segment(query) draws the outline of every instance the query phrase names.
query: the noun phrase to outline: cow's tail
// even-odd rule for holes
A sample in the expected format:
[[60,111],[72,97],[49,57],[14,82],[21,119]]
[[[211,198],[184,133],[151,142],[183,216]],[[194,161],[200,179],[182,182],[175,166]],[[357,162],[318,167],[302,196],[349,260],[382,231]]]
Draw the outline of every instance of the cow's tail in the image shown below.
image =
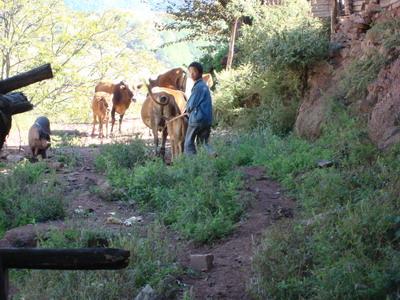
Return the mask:
[[152,99],[152,101],[153,101],[157,104],[161,106],[165,106],[165,105],[169,104],[169,101],[165,103],[162,103],[157,100],[155,96],[154,98],[154,96],[149,85],[150,84],[145,83],[147,88],[150,99]]

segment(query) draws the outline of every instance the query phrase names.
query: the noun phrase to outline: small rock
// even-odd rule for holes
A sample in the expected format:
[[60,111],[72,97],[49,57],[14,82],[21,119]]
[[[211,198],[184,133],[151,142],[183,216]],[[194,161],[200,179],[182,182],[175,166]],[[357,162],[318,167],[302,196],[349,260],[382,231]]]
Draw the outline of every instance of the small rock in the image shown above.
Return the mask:
[[139,223],[143,221],[143,218],[140,216],[136,217],[134,216],[132,217],[127,219],[122,223],[126,226],[131,226],[135,223]]
[[23,160],[25,158],[21,155],[15,154],[16,155],[11,154],[7,156],[7,160],[10,162],[15,163],[17,163]]
[[156,300],[158,297],[156,292],[148,283],[139,293],[135,298],[135,300]]
[[321,160],[317,162],[318,167],[321,168],[325,168],[332,167],[334,165],[334,161],[330,160]]
[[8,248],[12,247],[11,243],[7,240],[5,239],[1,239],[0,242],[0,248]]
[[37,231],[33,224],[28,224],[28,225],[17,228],[12,229],[6,232],[3,239],[7,240],[12,247],[36,247],[37,243]]
[[97,182],[98,190],[98,194],[103,200],[110,201],[112,200],[113,193],[113,189],[111,185],[106,181],[105,180],[101,180]]
[[209,271],[213,267],[213,263],[214,257],[212,254],[193,254],[191,255],[190,256],[190,264],[191,268],[192,268],[199,271]]
[[106,224],[115,224],[119,225],[123,224],[123,221],[121,219],[111,216],[112,217],[108,217],[106,220]]

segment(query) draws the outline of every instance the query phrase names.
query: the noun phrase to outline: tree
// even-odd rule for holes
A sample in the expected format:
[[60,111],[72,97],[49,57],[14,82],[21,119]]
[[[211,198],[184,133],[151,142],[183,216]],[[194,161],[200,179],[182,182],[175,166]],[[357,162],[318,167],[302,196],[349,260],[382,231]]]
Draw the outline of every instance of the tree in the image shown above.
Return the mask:
[[169,5],[167,11],[173,18],[173,20],[161,26],[162,30],[187,31],[188,35],[174,42],[205,40],[213,47],[217,47],[215,45],[225,44],[229,41],[228,61],[227,68],[230,68],[233,62],[234,50],[234,46],[238,31],[243,21],[248,20],[251,15],[255,13],[256,8],[259,3],[259,0],[218,0],[214,1],[208,0],[184,0],[183,4],[179,5],[173,1],[169,1]]
[[51,80],[37,84],[23,90],[42,113],[65,113],[80,120],[89,118],[90,104],[89,99],[92,95],[94,86],[97,81],[105,78],[113,80],[124,79],[133,84],[134,77],[143,67],[154,71],[160,68],[161,63],[156,59],[156,54],[147,49],[155,46],[149,37],[153,30],[153,24],[138,21],[132,22],[136,19],[131,12],[113,11],[90,13],[73,11],[67,8],[62,0],[41,0],[37,1],[19,0],[3,0],[0,4],[0,52],[2,56],[0,63],[0,78],[6,78],[46,62],[51,62],[56,77]]

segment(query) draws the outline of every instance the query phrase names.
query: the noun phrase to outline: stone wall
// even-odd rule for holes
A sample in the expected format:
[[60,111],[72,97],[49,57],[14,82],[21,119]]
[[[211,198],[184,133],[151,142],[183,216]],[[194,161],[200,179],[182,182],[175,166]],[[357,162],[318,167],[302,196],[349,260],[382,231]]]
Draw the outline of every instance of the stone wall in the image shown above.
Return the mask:
[[[348,0],[350,4],[350,11],[353,13],[359,13],[365,10],[368,4],[372,3],[377,4],[384,10],[391,10],[400,7],[400,0]],[[332,0],[310,0],[312,8],[312,14],[317,17],[324,18],[329,18],[330,16],[331,4]],[[337,6],[340,7],[340,5]]]

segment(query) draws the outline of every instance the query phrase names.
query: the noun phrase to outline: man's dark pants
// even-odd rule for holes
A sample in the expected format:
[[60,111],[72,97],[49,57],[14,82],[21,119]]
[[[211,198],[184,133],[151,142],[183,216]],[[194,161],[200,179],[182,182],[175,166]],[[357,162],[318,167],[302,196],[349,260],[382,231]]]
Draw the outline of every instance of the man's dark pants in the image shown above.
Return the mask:
[[203,125],[195,126],[189,125],[186,134],[184,146],[184,153],[187,154],[196,154],[196,150],[195,141],[196,141],[198,145],[203,143],[208,151],[208,142],[210,134],[211,129],[211,125]]

